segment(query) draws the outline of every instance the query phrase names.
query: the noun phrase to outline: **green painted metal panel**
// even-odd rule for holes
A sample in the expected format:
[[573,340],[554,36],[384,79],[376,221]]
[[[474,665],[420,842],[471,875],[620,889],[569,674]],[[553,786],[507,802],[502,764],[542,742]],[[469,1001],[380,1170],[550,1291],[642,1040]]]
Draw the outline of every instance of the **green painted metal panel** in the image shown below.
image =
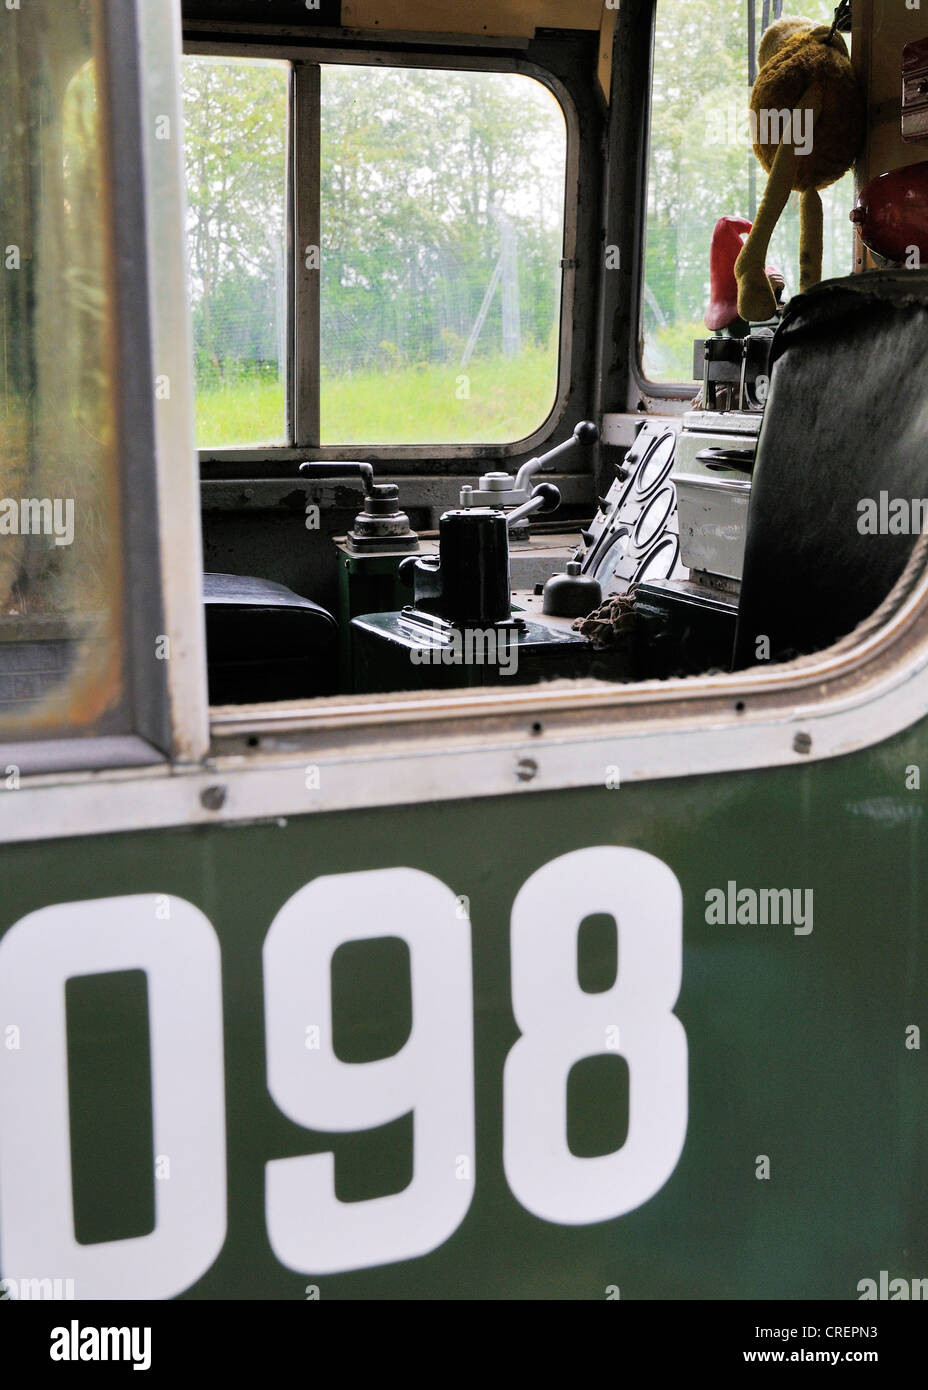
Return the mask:
[[[623,1298],[856,1298],[863,1278],[928,1278],[928,1097],[925,1056],[906,1029],[924,1026],[927,977],[924,801],[906,770],[924,761],[926,724],[846,760],[741,774],[294,819],[284,823],[185,829],[0,848],[0,933],[39,906],[130,894],[173,894],[199,907],[218,932],[222,955],[228,1148],[228,1235],[220,1257],[184,1297],[302,1299],[317,1286],[323,1298],[604,1298],[617,1285]],[[469,899],[474,978],[476,1154],[473,1201],[458,1229],[439,1248],[417,1259],[328,1276],[286,1270],[271,1251],[265,1216],[265,1164],[278,1157],[334,1150],[336,1197],[351,1202],[401,1190],[410,1179],[413,1115],[353,1136],[311,1133],[284,1117],[267,1091],[261,951],[275,913],[314,877],[399,866],[424,870]],[[601,845],[634,846],[665,862],[681,884],[684,908],[683,984],[675,1012],[687,1032],[689,1113],[683,1155],[657,1195],[625,1216],[584,1226],[553,1224],[527,1212],[510,1191],[503,1169],[502,1077],[507,1055],[519,1036],[512,1005],[509,931],[512,902],[530,874],[570,851]],[[401,1048],[411,1026],[408,952],[395,940],[345,945],[332,963],[336,1055],[360,1066]],[[109,1239],[122,1220],[136,1233],[146,1188],[138,1154],[152,1144],[149,1118],[125,1086],[146,1090],[147,1046],[135,1014],[103,987],[96,998],[99,1041],[127,1050],[119,1068],[126,1114],[97,1114],[100,1130],[121,1136],[114,1161],[135,1166],[121,1184],[108,1169],[108,1199],[82,1203],[80,1240]],[[568,1083],[570,1143],[579,1159],[610,1151],[628,1135],[628,1066],[606,1055],[573,1070]],[[707,893],[734,881],[739,888],[788,888],[813,893],[812,930],[707,922]],[[622,921],[616,933],[608,916],[578,924],[578,981],[586,991],[602,989],[623,969]],[[93,1144],[73,1134],[75,1171],[85,1192]],[[100,1107],[118,1107],[120,1094],[101,1073]],[[91,1048],[86,1009],[71,1048]],[[22,999],[21,1017],[12,1021],[28,1033],[30,1000]],[[770,1179],[756,1176],[762,1155],[769,1157]]]

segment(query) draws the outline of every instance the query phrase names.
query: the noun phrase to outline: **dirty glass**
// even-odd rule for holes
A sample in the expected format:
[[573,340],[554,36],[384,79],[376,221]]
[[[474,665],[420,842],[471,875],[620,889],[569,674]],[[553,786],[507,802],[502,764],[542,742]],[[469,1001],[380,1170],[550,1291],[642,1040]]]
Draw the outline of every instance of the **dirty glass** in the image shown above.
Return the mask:
[[561,106],[547,87],[522,74],[329,65],[321,70],[321,435],[323,444],[513,443],[543,425],[555,402],[558,371],[566,164],[566,126]]
[[287,301],[286,208],[289,63],[275,61],[189,56],[182,61],[188,218],[187,251],[195,359],[197,441],[200,448],[282,444],[287,442]]
[[[657,0],[646,224],[646,251],[641,314],[642,366],[646,379],[656,382],[687,382],[693,377],[693,341],[708,334],[703,319],[709,297],[709,246],[715,222],[724,214],[753,219],[767,179],[753,152],[747,117],[749,94],[748,11],[745,0],[715,0],[709,9],[686,0]],[[823,278],[848,274],[853,270],[854,238],[848,215],[855,201],[852,172],[821,193],[824,213]],[[771,242],[769,261],[786,275],[787,295],[798,292],[799,197],[793,194]],[[834,0],[806,0],[801,15],[818,23],[832,22]],[[773,18],[777,5],[755,6],[759,38],[764,10]]]
[[[110,271],[98,57],[97,6],[86,0],[32,0],[17,10],[0,9],[0,187],[3,197],[0,281],[0,726],[5,736],[52,734],[63,729],[102,732],[118,722],[123,685],[120,661],[120,516],[116,474]],[[16,772],[0,768],[5,781]]]

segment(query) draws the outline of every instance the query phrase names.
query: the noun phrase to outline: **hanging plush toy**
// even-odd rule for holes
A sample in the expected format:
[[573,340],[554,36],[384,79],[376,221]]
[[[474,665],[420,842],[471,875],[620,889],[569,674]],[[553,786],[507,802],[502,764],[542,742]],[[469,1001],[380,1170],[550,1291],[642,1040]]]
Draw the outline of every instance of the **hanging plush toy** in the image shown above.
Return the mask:
[[865,101],[850,62],[847,47],[835,26],[817,25],[808,20],[782,18],[765,30],[758,51],[759,69],[750,100],[754,153],[770,177],[751,232],[734,266],[738,285],[738,313],[751,323],[766,320],[775,313],[775,298],[764,269],[770,238],[793,190],[800,192],[800,292],[821,281],[822,266],[822,206],[818,191],[839,180],[852,165],[862,144],[865,128]]

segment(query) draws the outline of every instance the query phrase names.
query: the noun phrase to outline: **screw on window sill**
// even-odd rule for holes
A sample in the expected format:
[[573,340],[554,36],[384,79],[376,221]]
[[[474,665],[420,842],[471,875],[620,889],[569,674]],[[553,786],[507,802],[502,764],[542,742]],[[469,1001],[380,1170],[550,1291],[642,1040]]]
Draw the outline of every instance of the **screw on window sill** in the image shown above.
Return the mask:
[[200,795],[201,804],[206,809],[212,811],[219,811],[226,801],[227,791],[224,786],[214,785],[204,789]]

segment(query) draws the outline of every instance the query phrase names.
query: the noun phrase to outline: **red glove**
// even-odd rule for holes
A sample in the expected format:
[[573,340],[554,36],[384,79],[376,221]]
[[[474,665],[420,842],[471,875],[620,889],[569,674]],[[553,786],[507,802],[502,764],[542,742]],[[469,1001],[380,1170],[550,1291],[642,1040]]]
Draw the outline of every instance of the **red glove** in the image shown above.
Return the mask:
[[[743,245],[743,238],[752,230],[752,222],[739,217],[725,216],[718,220],[713,232],[710,251],[710,302],[704,320],[710,331],[716,332],[739,320],[737,308],[737,285],[733,268]],[[764,268],[778,300],[785,286],[784,276],[776,267],[769,265]]]
[[738,318],[737,303],[737,285],[734,272],[734,265],[743,245],[743,238],[751,231],[752,223],[744,218],[723,216],[717,222],[712,235],[710,254],[710,301],[705,317],[706,326],[713,332],[721,330]]

